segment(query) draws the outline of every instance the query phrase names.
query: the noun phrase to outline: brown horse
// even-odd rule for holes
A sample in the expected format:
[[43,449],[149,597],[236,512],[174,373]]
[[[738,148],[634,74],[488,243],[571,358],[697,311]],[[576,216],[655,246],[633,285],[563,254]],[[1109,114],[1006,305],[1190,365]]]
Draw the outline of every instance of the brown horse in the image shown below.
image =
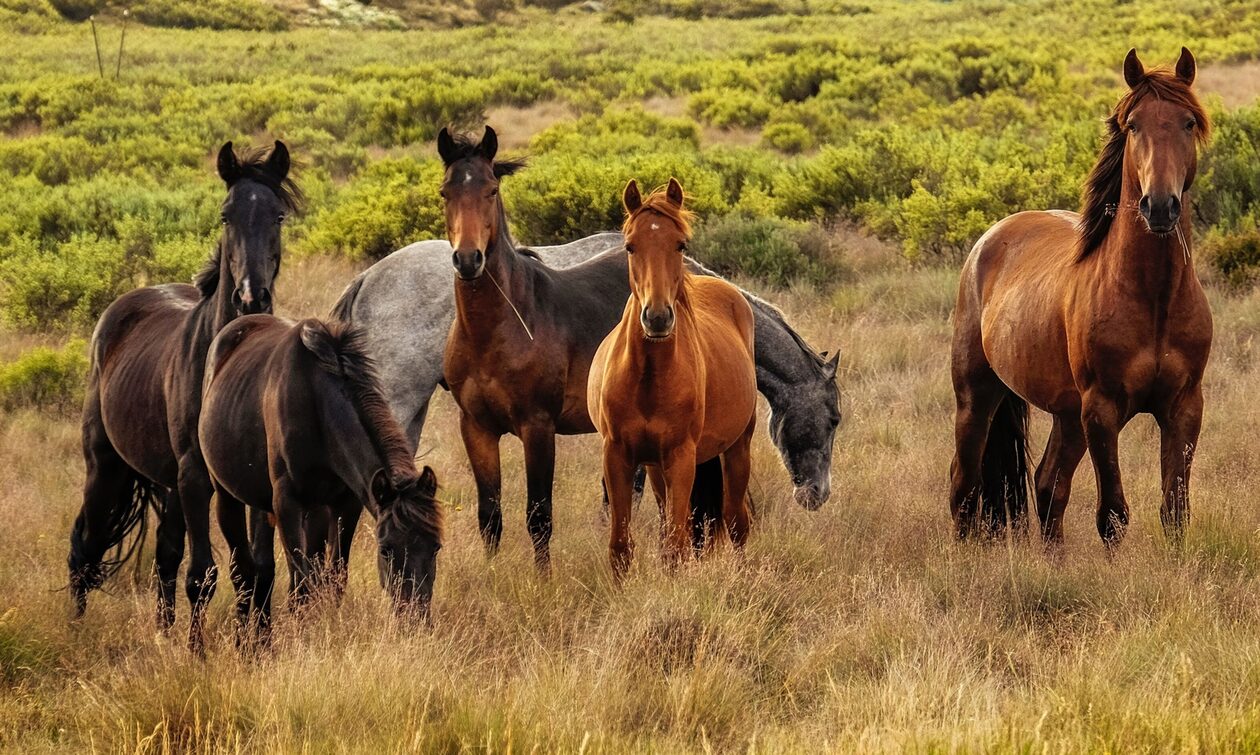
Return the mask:
[[199,430],[200,446],[213,484],[221,529],[228,543],[240,625],[246,626],[252,604],[260,630],[268,627],[274,570],[270,535],[255,538],[255,556],[251,556],[244,506],[275,514],[297,598],[306,597],[313,581],[328,575],[339,595],[358,519],[365,505],[375,518],[382,585],[392,592],[397,611],[428,614],[441,535],[441,513],[435,502],[436,480],[430,468],[418,473],[406,438],[384,401],[371,361],[363,354],[361,334],[349,326],[327,324],[313,319],[294,324],[266,314],[233,320],[214,340],[207,359],[205,392]]
[[977,242],[963,269],[955,314],[952,371],[957,402],[956,453],[952,467],[951,511],[958,536],[1023,524],[1027,506],[1026,422],[1029,403],[1054,415],[1053,429],[1034,481],[1043,538],[1052,543],[1062,540],[1062,522],[1073,475],[1087,448],[1092,458],[1098,483],[1097,529],[1109,547],[1121,540],[1130,516],[1121,485],[1117,447],[1118,433],[1137,412],[1152,413],[1160,426],[1163,500],[1160,517],[1167,535],[1178,541],[1188,516],[1188,483],[1203,411],[1202,380],[1212,340],[1212,317],[1192,263],[1190,189],[1196,173],[1197,145],[1208,138],[1209,119],[1191,89],[1196,69],[1193,56],[1184,47],[1174,70],[1146,70],[1131,49],[1122,68],[1129,88],[1108,119],[1108,141],[1087,183],[1082,212],[1022,212],[1000,221]]
[[623,230],[632,292],[618,326],[604,339],[593,361],[588,384],[588,403],[593,421],[604,440],[603,469],[612,515],[610,557],[615,575],[623,575],[633,557],[633,543],[629,528],[633,479],[637,465],[646,465],[663,506],[666,556],[675,562],[691,549],[693,535],[691,501],[699,464],[720,458],[720,474],[714,482],[721,495],[721,518],[734,545],[742,546],[747,538],[750,518],[745,498],[751,469],[750,444],[755,427],[756,395],[753,312],[739,289],[718,278],[692,274],[683,263],[691,230],[682,187],[672,178],[666,188],[642,199],[636,181],[630,181],[622,195],[627,217]]
[[[169,284],[136,289],[115,300],[98,320],[91,342],[91,362],[82,425],[83,448],[87,471],[83,504],[70,536],[69,574],[77,615],[85,610],[88,591],[99,586],[132,552],[109,558],[145,520],[150,502],[165,492],[165,504],[160,513],[156,562],[158,589],[158,623],[164,630],[173,624],[175,579],[184,550],[185,524],[208,530],[208,503],[212,491],[196,439],[205,357],[212,339],[225,324],[243,314],[271,311],[271,288],[281,263],[281,223],[297,206],[301,196],[288,176],[291,159],[285,145],[277,141],[270,153],[256,152],[237,157],[229,141],[218,153],[218,171],[228,190],[221,211],[223,230],[213,257],[192,285]],[[195,542],[185,588],[197,619],[215,589],[209,536]]]

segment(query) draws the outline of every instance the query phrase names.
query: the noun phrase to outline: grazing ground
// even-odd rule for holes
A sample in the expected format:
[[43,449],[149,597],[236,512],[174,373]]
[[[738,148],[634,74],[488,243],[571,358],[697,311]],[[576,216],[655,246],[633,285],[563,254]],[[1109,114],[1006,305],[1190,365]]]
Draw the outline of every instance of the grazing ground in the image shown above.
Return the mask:
[[[476,533],[474,494],[447,395],[440,396],[421,451],[443,480],[448,519],[431,631],[410,632],[394,624],[376,582],[370,530],[361,530],[344,604],[319,606],[303,622],[281,609],[275,648],[260,657],[241,657],[232,646],[226,578],[211,610],[215,636],[204,662],[184,651],[185,604],[177,634],[165,638],[153,630],[148,551],[138,577],[129,569],[94,597],[84,620],[71,624],[63,584],[66,541],[83,477],[75,418],[22,411],[0,419],[0,748],[11,751],[202,751],[663,750],[1213,750],[1260,747],[1260,515],[1253,504],[1260,474],[1251,434],[1257,425],[1255,351],[1260,329],[1260,295],[1213,295],[1218,337],[1207,380],[1208,410],[1194,479],[1194,517],[1184,549],[1170,548],[1158,528],[1157,434],[1147,417],[1136,420],[1121,439],[1134,526],[1119,553],[1107,558],[1093,529],[1092,473],[1083,468],[1067,518],[1067,549],[1052,558],[1037,544],[959,545],[949,535],[945,493],[953,403],[945,366],[955,272],[908,268],[876,243],[846,255],[852,279],[824,292],[805,288],[771,294],[819,348],[841,345],[844,425],[838,440],[832,500],[816,514],[793,506],[785,474],[763,429],[757,435],[753,489],[759,517],[745,556],[725,553],[672,574],[663,572],[655,551],[656,513],[649,498],[636,513],[638,561],[624,589],[610,584],[593,436],[563,439],[559,453],[553,577],[535,575],[523,523],[520,448],[506,443],[506,545],[487,561]],[[322,313],[354,270],[347,262],[315,257],[289,266],[277,294],[290,314]]]

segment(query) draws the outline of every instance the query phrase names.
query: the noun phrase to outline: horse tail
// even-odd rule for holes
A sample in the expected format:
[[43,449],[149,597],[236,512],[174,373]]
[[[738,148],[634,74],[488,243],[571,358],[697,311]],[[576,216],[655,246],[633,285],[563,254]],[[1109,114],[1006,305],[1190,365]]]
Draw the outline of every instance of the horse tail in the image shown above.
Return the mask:
[[1027,402],[1011,391],[1001,402],[991,423],[981,465],[980,521],[991,535],[1001,535],[1009,524],[1013,532],[1021,534],[1026,530],[1029,502],[1029,452],[1027,440],[1029,410]]
[[355,277],[343,292],[333,307],[330,313],[330,318],[336,321],[349,324],[352,320],[352,312],[354,304],[360,292],[365,279],[365,274],[361,273]]
[[101,501],[104,505],[85,507],[77,517],[71,535],[68,562],[71,578],[71,587],[77,598],[82,598],[88,591],[98,588],[141,550],[147,535],[147,511],[151,508],[161,516],[162,512],[157,499],[164,489],[128,467],[119,465],[126,477],[114,483],[129,493],[120,505],[110,505],[110,501]]
[[692,533],[693,548],[698,552],[702,550],[706,542],[714,536],[722,522],[722,510],[724,494],[724,483],[720,455],[697,465],[695,478],[691,493]]

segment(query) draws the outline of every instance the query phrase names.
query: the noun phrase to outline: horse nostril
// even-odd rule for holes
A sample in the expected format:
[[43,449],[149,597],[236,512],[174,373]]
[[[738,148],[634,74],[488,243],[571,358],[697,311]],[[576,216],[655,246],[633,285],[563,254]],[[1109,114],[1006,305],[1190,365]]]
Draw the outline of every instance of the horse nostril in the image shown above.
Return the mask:
[[1149,220],[1151,212],[1151,203],[1149,195],[1147,195],[1142,197],[1139,203],[1139,210],[1142,215]]
[[473,256],[474,266],[480,268],[485,260],[483,252],[481,250],[477,250]]
[[1174,196],[1170,196],[1169,201],[1169,207],[1168,212],[1170,221],[1174,222],[1179,219],[1180,211],[1181,210],[1179,197]]
[[271,310],[272,302],[272,298],[269,289],[263,289],[258,292],[257,302],[259,311],[264,312],[268,312]]

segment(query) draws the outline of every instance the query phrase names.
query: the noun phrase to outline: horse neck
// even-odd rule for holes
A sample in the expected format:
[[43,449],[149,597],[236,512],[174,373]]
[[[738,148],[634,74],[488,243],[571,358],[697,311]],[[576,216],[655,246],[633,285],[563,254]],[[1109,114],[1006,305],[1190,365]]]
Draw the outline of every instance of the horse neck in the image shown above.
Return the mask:
[[1197,280],[1193,270],[1191,241],[1192,233],[1191,221],[1192,205],[1188,191],[1183,194],[1183,207],[1176,231],[1161,237],[1148,231],[1138,209],[1141,190],[1136,178],[1125,181],[1110,234],[1096,254],[1104,274],[1102,281],[1144,295],[1153,304],[1165,303],[1177,294],[1185,284]]
[[193,333],[192,331],[193,347],[207,350],[210,343],[220,330],[237,316],[232,300],[232,292],[235,288],[235,282],[231,270],[227,253],[220,246],[219,257],[219,275],[215,290],[209,295],[202,298],[195,307],[192,315]]
[[506,323],[511,327],[521,328],[516,312],[529,323],[534,301],[532,279],[528,265],[516,248],[507,229],[503,205],[499,201],[499,229],[491,243],[482,276],[472,281],[455,279],[456,318],[460,328],[473,341],[482,342],[491,340],[500,326]]
[[824,380],[815,357],[801,346],[797,338],[790,332],[789,327],[766,303],[754,297],[750,300],[754,310],[758,315],[755,319],[755,340],[756,376],[758,388],[773,405],[792,397],[794,388]]

